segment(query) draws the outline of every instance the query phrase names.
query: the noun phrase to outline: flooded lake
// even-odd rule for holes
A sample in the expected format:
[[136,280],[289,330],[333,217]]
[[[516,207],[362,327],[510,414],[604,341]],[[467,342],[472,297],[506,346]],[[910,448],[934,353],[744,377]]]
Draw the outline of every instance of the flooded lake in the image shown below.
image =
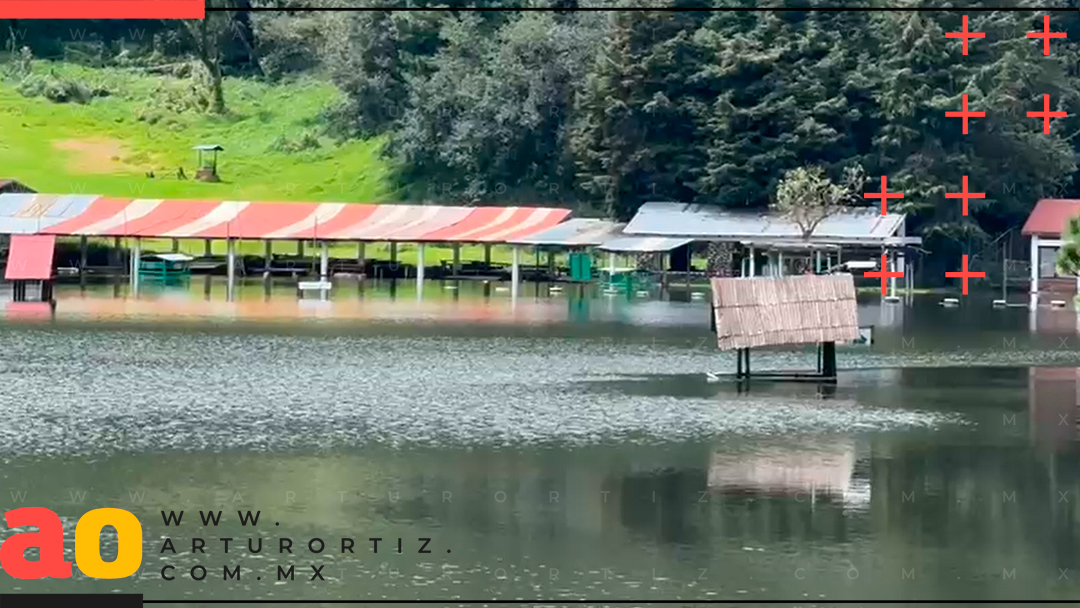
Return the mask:
[[[27,582],[0,575],[0,592],[137,592],[152,600],[453,600],[634,601],[768,601],[811,606],[841,600],[1080,600],[1080,465],[1076,417],[1080,396],[1080,338],[1072,311],[997,309],[976,296],[949,310],[932,295],[891,305],[872,296],[860,303],[860,322],[875,325],[873,346],[839,348],[841,375],[836,387],[755,382],[748,389],[707,381],[705,372],[734,372],[735,354],[718,352],[708,330],[709,305],[701,298],[613,297],[527,284],[516,302],[499,285],[431,283],[419,300],[412,284],[342,283],[328,301],[297,301],[293,288],[250,283],[226,303],[223,284],[195,282],[189,289],[147,290],[136,301],[121,287],[61,288],[56,309],[0,303],[0,413],[0,510],[43,505],[61,514],[71,559],[75,521],[90,508],[117,507],[133,512],[144,525],[144,567],[133,579]],[[814,368],[816,354],[812,349],[754,351],[754,370]],[[180,526],[164,524],[161,512],[185,512]],[[106,527],[102,556],[115,555],[116,543]],[[199,512],[224,512],[218,524],[202,522]],[[242,523],[236,512],[260,512],[259,523]],[[295,580],[279,580],[279,569],[294,568]],[[222,579],[238,565],[240,578]]]

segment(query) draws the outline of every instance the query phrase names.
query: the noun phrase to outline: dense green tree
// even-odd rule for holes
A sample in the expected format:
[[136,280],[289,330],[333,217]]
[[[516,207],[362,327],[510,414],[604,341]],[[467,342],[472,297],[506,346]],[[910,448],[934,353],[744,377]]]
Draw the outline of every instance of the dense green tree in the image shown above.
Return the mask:
[[574,20],[560,19],[551,13],[527,13],[487,36],[481,33],[489,25],[476,16],[468,15],[445,21],[442,35],[446,45],[430,60],[431,76],[409,78],[410,94],[402,120],[391,138],[390,151],[401,160],[406,182],[425,185],[424,198],[467,200],[563,200],[572,193],[573,177],[567,142],[567,118],[571,110],[576,81],[575,69],[591,51],[598,29],[587,24],[597,17],[587,13]]
[[[961,41],[946,39],[945,32],[962,30],[962,15],[955,13],[884,13],[876,16],[879,31],[892,31],[898,34],[883,41],[883,60],[877,67],[878,101],[884,121],[874,137],[880,171],[906,196],[894,208],[914,214],[914,223],[937,251],[959,244],[970,248],[973,240],[986,235],[979,222],[997,218],[1013,225],[1022,220],[1040,194],[1065,183],[1076,169],[1074,151],[1061,134],[1061,124],[1053,125],[1050,134],[1043,134],[1040,120],[1028,117],[1026,112],[1042,108],[1043,94],[1050,94],[1054,107],[1063,102],[1074,104],[1078,99],[1071,83],[1062,77],[1063,54],[1043,56],[1041,46],[1026,39],[1032,14],[993,12],[970,16],[969,29],[986,33],[986,38],[970,42],[968,55],[963,55]],[[986,193],[986,199],[971,203],[968,217],[963,217],[961,201],[945,198],[946,192],[959,192],[964,175],[969,176],[969,190]],[[946,116],[946,112],[960,111],[966,94],[969,111],[985,111],[986,117],[972,118],[964,135],[962,118]]]
[[787,11],[783,12],[718,13],[698,35],[698,42],[714,54],[698,78],[711,83],[720,92],[701,119],[704,152],[707,158],[697,185],[701,201],[732,207],[765,207],[785,171],[806,164],[820,165],[830,173],[838,173],[837,168],[852,161],[862,163],[871,150],[871,136],[879,125],[867,68],[877,61],[877,42],[870,29],[870,13]]
[[[623,10],[609,13],[603,45],[597,51],[575,110],[572,144],[577,159],[579,183],[586,195],[601,199],[608,215],[625,219],[633,214],[643,201],[651,200],[692,200],[696,194],[692,187],[702,162],[698,145],[699,127],[696,118],[714,94],[695,79],[705,55],[694,41],[695,34],[708,17],[708,13],[693,11],[684,12]],[[697,0],[676,0],[675,8],[702,8],[708,4]]]

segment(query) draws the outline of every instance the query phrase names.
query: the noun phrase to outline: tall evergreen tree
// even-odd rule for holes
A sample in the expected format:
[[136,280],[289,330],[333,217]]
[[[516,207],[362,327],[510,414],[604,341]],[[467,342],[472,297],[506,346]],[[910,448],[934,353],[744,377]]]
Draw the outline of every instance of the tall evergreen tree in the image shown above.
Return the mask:
[[[1071,85],[1060,77],[1063,56],[1045,56],[1024,36],[1031,14],[994,12],[970,16],[969,29],[985,33],[987,38],[970,42],[968,55],[963,55],[960,41],[945,38],[945,32],[962,30],[961,13],[891,13],[878,15],[879,32],[897,32],[883,37],[883,60],[877,73],[878,100],[885,123],[875,136],[880,171],[906,196],[895,208],[913,213],[915,226],[936,252],[973,244],[972,240],[985,235],[979,221],[994,218],[1017,224],[1046,186],[1059,187],[1076,168],[1074,153],[1056,125],[1045,135],[1041,121],[1028,117],[1026,112],[1042,108],[1043,94],[1050,94],[1054,106],[1078,99]],[[945,198],[946,192],[959,192],[964,175],[969,176],[969,190],[986,193],[986,199],[971,204],[968,217],[963,217],[960,201]],[[948,111],[960,111],[966,94],[969,111],[987,112],[985,117],[970,119],[965,135],[962,118],[945,116]]]
[[[705,55],[693,37],[709,15],[702,12],[670,12],[622,10],[610,14],[605,44],[598,52],[576,108],[574,131],[571,141],[577,161],[579,182],[587,196],[599,198],[610,216],[628,218],[645,200],[693,200],[695,193],[693,186],[701,161],[696,143],[699,133],[696,117],[712,94],[694,78]],[[708,4],[702,0],[677,0],[674,8],[703,8]]]
[[424,198],[472,201],[501,201],[527,199],[531,202],[567,200],[573,193],[569,154],[567,123],[580,74],[575,71],[594,46],[598,29],[586,24],[597,16],[583,13],[578,19],[563,19],[551,13],[527,13],[487,36],[481,33],[487,24],[472,14],[444,23],[445,46],[430,62],[431,76],[410,78],[410,98],[399,129],[392,135],[391,150],[402,163],[405,182],[425,185]]
[[703,130],[702,148],[707,159],[697,185],[701,200],[731,207],[765,207],[785,172],[806,164],[820,165],[837,179],[843,166],[862,162],[871,149],[870,136],[879,127],[866,67],[875,61],[876,42],[869,32],[869,13],[785,11],[745,13],[717,13],[698,37],[699,45],[712,50],[714,60],[705,66],[698,80],[710,82],[721,93],[700,118]]

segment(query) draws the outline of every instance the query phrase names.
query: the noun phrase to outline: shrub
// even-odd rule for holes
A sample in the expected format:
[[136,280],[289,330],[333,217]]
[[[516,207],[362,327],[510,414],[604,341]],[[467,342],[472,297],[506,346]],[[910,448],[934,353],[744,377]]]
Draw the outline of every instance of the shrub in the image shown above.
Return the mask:
[[94,96],[102,96],[107,95],[107,91],[99,90],[93,90],[78,82],[73,80],[51,76],[30,75],[23,79],[18,86],[19,93],[25,97],[44,97],[55,103],[73,103],[88,104]]
[[291,139],[283,134],[274,139],[268,147],[267,151],[272,152],[281,152],[289,154],[312,150],[321,148],[321,144],[317,136],[310,132],[305,132],[295,139]]

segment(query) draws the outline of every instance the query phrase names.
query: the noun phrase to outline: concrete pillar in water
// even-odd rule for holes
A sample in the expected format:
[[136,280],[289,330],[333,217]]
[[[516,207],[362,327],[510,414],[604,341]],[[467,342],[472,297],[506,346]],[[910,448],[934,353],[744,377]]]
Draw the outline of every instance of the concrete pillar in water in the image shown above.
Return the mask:
[[423,285],[425,270],[425,260],[424,262],[425,245],[421,242],[417,247],[417,264],[416,285],[417,299],[422,301],[423,293]]
[[357,264],[363,265],[365,261],[366,257],[366,242],[357,242]]
[[511,288],[511,295],[512,299],[516,300],[518,293],[518,286],[520,275],[520,266],[519,255],[520,248],[515,245],[512,248]]
[[272,240],[264,240],[264,271],[269,271],[271,266],[272,256]]
[[327,281],[329,277],[328,276],[329,267],[328,244],[325,240],[320,243],[320,270],[319,275],[321,281]]
[[179,252],[179,239],[175,238],[173,238],[171,244],[171,250],[174,254],[175,253]]
[[1030,294],[1029,301],[1029,309],[1033,311],[1036,310],[1038,303],[1039,279],[1039,257],[1040,237],[1032,235],[1030,247],[1030,279],[1029,290]]
[[455,276],[459,275],[461,270],[461,247],[460,243],[454,243],[452,247],[453,248],[453,252],[452,271]]
[[549,279],[553,280],[556,274],[555,251],[550,249],[547,253],[547,270],[549,277]]
[[136,236],[131,252],[131,261],[130,278],[132,294],[137,297],[139,289],[139,268],[141,253],[141,240]]
[[85,235],[80,237],[80,257],[79,278],[81,287],[86,285],[86,269],[88,262],[88,239]]
[[[120,237],[114,237],[112,250],[109,257],[110,261],[108,265],[119,268],[122,266],[122,258],[121,241]],[[120,281],[116,281],[116,285],[119,285]],[[130,269],[130,260],[128,265]]]
[[[320,281],[325,282],[329,281],[329,261],[328,244],[325,240],[320,243]],[[320,299],[324,301],[328,298],[328,291],[324,289],[320,291]]]
[[203,257],[210,257],[212,254],[212,239],[204,239],[204,250]]
[[226,249],[227,267],[227,282],[226,295],[228,301],[232,301],[234,297],[235,267],[235,241],[231,238],[226,240],[227,245]]
[[389,245],[390,260],[393,264],[397,262],[397,243],[392,241]]
[[491,256],[492,244],[484,244],[484,262],[486,266],[490,267],[491,263]]

